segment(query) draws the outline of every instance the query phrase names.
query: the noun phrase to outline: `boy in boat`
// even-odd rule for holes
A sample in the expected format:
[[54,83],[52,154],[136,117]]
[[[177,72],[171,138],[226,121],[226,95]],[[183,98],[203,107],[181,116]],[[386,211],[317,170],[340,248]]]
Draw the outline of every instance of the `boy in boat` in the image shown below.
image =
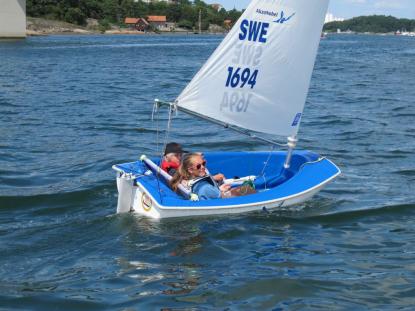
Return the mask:
[[160,167],[170,175],[173,176],[176,172],[180,165],[183,153],[187,153],[187,151],[183,150],[180,144],[173,142],[167,144],[165,148],[164,153],[163,159]]

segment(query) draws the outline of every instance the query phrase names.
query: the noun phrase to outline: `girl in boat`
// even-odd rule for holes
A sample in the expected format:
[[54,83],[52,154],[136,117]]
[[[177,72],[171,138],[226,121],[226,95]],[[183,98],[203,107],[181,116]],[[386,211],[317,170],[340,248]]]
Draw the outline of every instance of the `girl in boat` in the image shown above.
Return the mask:
[[[187,151],[183,150],[181,145],[175,142],[171,142],[166,145],[164,152],[164,155],[161,164],[161,168],[170,175],[174,176],[180,165],[183,154],[190,153]],[[216,183],[222,184],[225,177],[222,173],[217,174],[212,176]],[[202,157],[203,157],[203,153],[199,153]],[[206,169],[206,173],[209,174],[207,170]]]
[[179,184],[181,184],[190,189],[192,193],[197,194],[200,200],[213,199],[231,197],[230,186],[225,184],[218,186],[214,179],[206,173],[206,161],[200,153],[191,153],[183,155],[182,163],[172,179],[170,184],[173,190],[177,192]]

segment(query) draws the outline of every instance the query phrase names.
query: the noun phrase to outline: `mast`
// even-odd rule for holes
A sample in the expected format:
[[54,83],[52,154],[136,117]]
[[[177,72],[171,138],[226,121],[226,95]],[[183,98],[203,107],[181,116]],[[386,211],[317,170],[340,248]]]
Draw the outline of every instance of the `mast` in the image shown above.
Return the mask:
[[291,160],[294,149],[295,148],[298,141],[296,135],[295,137],[294,135],[287,138],[287,143],[288,149],[286,159],[284,164],[284,168],[287,169],[291,168],[290,167]]

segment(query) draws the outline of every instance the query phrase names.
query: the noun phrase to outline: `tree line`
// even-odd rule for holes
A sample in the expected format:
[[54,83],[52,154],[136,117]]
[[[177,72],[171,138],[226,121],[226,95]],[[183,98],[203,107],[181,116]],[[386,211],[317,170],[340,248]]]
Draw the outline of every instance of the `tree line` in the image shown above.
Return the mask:
[[210,24],[223,25],[225,19],[229,19],[235,22],[240,16],[242,12],[235,10],[226,11],[225,9],[217,10],[211,6],[200,0],[188,1],[190,0],[179,0],[174,4],[169,4],[164,1],[156,2],[147,4],[142,1],[126,0],[26,0],[26,12],[28,16],[58,20],[85,26],[88,18],[97,19],[101,25],[117,24],[122,26],[125,17],[145,17],[149,15],[160,15],[167,16],[168,22],[176,22],[179,26],[191,29],[198,26],[199,16],[200,11],[202,29],[206,30]]
[[346,31],[350,30],[354,32],[365,33],[363,32],[380,33],[386,33],[400,31],[415,31],[415,20],[407,19],[399,19],[391,16],[377,15],[371,16],[363,16],[357,17],[343,21],[339,22],[340,21],[331,22],[324,25],[324,31],[333,32],[337,31],[338,28],[342,31]]

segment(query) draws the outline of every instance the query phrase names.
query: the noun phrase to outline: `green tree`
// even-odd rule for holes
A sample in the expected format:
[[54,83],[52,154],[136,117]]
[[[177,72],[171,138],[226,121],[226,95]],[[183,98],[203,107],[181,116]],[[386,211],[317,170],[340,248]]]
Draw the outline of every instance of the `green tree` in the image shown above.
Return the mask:
[[242,13],[238,11],[235,9],[228,11],[227,18],[228,19],[232,20],[234,24],[237,21],[242,14]]
[[192,22],[188,20],[182,19],[184,20],[180,20],[177,25],[182,28],[188,29],[191,30],[193,29],[193,24],[194,26],[193,22]]
[[[241,12],[234,10],[227,12],[224,8],[218,12],[201,0],[190,1],[188,0],[180,0],[175,4],[169,4],[163,1],[159,2],[144,3],[143,1],[129,0],[26,0],[26,11],[28,16],[37,17],[41,17],[67,21],[81,25],[85,24],[87,18],[99,19],[101,28],[105,28],[111,23],[117,23],[122,25],[125,17],[145,17],[149,15],[165,15],[170,22],[179,22],[184,26],[190,29],[197,25],[200,11],[202,19],[202,28],[207,29],[210,23],[214,24],[223,25],[224,18],[229,18],[234,22],[240,17]],[[407,21],[407,28],[415,26],[411,21]]]
[[68,8],[65,14],[65,18],[64,16],[66,22],[72,23],[80,25],[85,25],[86,23],[86,17],[83,13],[79,8],[74,8],[70,7],[72,8]]
[[88,18],[99,19],[103,18],[103,15],[102,2],[98,0],[80,0],[79,2],[79,6],[82,11]]
[[110,29],[111,25],[110,27],[110,22],[106,19],[103,19],[99,20],[99,29],[103,34],[106,30]]
[[324,25],[324,31],[337,31],[337,29],[343,31],[352,30],[350,31],[361,32],[384,33],[393,32],[404,29],[409,31],[415,27],[415,20],[403,19],[398,19],[391,16],[377,15],[371,16],[363,16],[357,17],[347,20],[340,22],[334,22],[328,23]]
[[112,23],[117,22],[118,22],[118,16],[119,18],[118,9],[118,0],[103,0],[102,3],[102,8],[103,14],[102,18],[108,19],[107,20]]
[[179,5],[175,4],[174,4],[167,6],[166,14],[168,21],[173,21],[171,22],[178,21],[179,21],[181,17],[181,11]]

